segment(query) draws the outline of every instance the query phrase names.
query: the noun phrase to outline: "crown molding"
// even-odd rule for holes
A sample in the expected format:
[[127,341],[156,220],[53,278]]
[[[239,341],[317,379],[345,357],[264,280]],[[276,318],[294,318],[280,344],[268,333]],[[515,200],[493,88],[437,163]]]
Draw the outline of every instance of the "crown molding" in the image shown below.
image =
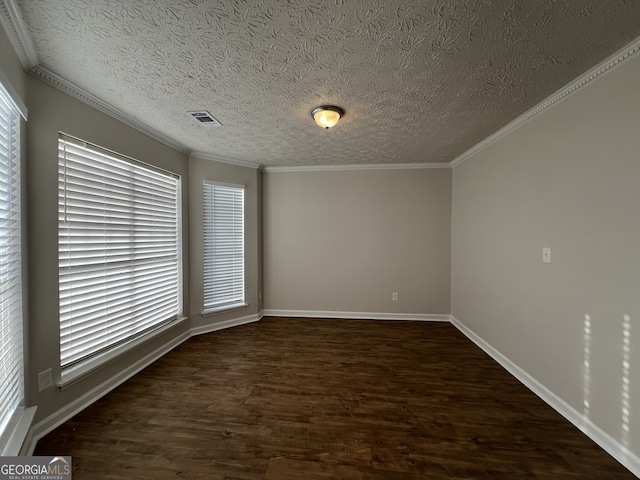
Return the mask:
[[129,126],[186,155],[191,152],[186,147],[163,134],[139,122],[132,117],[94,96],[60,76],[41,66],[29,33],[25,26],[19,8],[14,0],[0,0],[0,24],[6,33],[25,71],[79,100],[116,119]]
[[39,64],[39,60],[32,42],[31,37],[26,28],[19,8],[14,0],[0,0],[0,24],[6,33],[25,71],[79,100],[172,148],[184,154],[189,154],[190,150],[181,144],[153,129],[139,122],[130,116],[117,109],[49,70]]
[[338,165],[295,166],[275,166],[271,167],[267,166],[263,169],[268,173],[296,172],[325,171],[345,171],[368,170],[390,170],[423,169],[452,168],[451,163],[399,163],[397,164],[360,164]]
[[65,79],[42,66],[38,65],[29,71],[31,75],[47,83],[69,95],[131,127],[168,146],[186,155],[191,152],[188,148],[163,134],[147,126],[125,113],[119,110]]
[[502,128],[456,158],[449,163],[453,167],[457,166],[477,153],[535,117],[581,90],[595,80],[612,71],[637,55],[640,51],[640,37],[639,37],[603,61],[532,108]]
[[230,158],[204,152],[192,151],[189,156],[191,158],[218,162],[256,169],[261,169],[264,167],[262,165],[257,163],[248,161]]
[[38,58],[30,36],[24,24],[20,10],[14,0],[0,0],[0,24],[4,30],[18,57],[22,65],[23,69],[27,71],[38,64]]

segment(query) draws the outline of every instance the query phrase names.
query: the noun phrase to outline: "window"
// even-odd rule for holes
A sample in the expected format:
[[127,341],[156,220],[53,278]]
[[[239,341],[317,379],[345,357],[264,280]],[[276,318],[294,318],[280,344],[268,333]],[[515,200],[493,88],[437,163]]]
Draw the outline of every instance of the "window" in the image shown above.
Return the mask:
[[0,83],[0,386],[0,435],[3,439],[3,445],[12,428],[24,396],[23,350],[22,283],[21,266],[20,153],[20,110]]
[[180,196],[180,179],[174,175],[77,139],[61,134],[59,138],[58,186],[60,349],[61,368],[65,369],[104,352],[113,352],[114,348],[145,335],[177,318],[181,310],[181,262],[179,218]]
[[205,181],[203,186],[204,192],[204,313],[208,313],[245,306],[244,273],[244,186],[231,185]]

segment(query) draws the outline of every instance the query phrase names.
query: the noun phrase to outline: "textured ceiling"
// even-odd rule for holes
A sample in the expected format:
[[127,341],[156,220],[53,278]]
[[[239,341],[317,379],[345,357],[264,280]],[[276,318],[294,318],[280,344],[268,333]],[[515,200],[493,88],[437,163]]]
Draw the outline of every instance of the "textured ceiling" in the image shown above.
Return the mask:
[[[446,162],[452,160],[640,35],[640,2],[633,0],[566,1],[409,0],[223,0],[17,0],[41,65],[189,149],[214,156],[270,166]],[[341,123],[327,132],[314,125],[309,110],[322,103],[336,104],[347,111]],[[206,109],[224,125],[212,128],[200,125],[185,112]]]

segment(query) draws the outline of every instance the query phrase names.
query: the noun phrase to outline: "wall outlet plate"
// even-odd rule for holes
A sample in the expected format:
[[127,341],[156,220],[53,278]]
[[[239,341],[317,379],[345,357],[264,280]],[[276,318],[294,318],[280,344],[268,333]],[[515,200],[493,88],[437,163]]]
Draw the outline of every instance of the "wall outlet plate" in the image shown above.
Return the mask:
[[52,369],[48,369],[38,374],[38,391],[41,392],[53,386]]

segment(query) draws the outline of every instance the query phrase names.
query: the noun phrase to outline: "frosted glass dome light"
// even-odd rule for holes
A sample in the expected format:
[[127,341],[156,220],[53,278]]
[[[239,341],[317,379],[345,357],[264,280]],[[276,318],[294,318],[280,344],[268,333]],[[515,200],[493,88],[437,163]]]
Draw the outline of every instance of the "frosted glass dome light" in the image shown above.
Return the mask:
[[319,126],[323,128],[327,129],[334,126],[344,114],[344,111],[340,108],[335,106],[329,105],[325,105],[314,108],[311,112],[311,115]]

